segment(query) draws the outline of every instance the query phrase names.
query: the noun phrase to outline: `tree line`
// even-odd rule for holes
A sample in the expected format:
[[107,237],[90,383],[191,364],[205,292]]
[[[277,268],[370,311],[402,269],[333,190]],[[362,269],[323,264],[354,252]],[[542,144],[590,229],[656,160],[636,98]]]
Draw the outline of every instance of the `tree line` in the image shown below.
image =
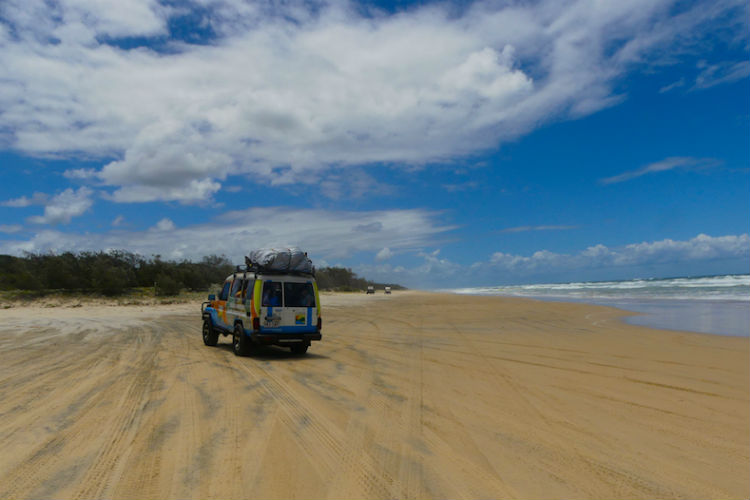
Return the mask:
[[[152,287],[156,295],[162,296],[177,295],[181,290],[198,291],[207,291],[211,285],[220,283],[236,268],[225,256],[207,255],[197,262],[165,260],[158,255],[147,257],[121,250],[105,252],[89,252],[53,254],[38,254],[28,253],[21,257],[0,254],[0,290],[22,290],[42,293],[50,290],[100,294],[108,296],[124,295],[136,288]],[[358,276],[349,269],[330,267],[317,270],[316,277],[320,289],[345,291],[364,290],[369,285],[381,287],[386,285],[374,283]],[[401,288],[397,285],[390,285],[395,289]]]
[[393,290],[404,289],[402,285],[386,283],[378,283],[359,277],[350,268],[332,267],[327,267],[316,270],[316,280],[319,288],[323,290],[340,291],[358,291],[365,290],[369,286],[373,286],[378,289],[382,289],[386,286],[390,286]]

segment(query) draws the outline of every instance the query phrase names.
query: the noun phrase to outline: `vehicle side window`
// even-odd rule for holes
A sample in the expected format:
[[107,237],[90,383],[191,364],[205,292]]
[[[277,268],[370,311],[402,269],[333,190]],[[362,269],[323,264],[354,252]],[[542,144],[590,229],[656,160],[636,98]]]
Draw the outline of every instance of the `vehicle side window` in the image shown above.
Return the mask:
[[239,298],[241,292],[242,286],[244,280],[240,278],[236,278],[238,279],[235,279],[231,288],[230,297],[235,298]]
[[267,307],[274,307],[281,306],[282,302],[282,284],[279,282],[266,281],[263,285],[262,302],[262,306]]
[[228,296],[231,283],[232,282],[226,281],[228,282],[225,282],[222,290],[220,294],[219,295],[219,300],[224,301],[226,301]]
[[244,303],[246,301],[248,290],[249,289],[251,290],[251,294],[254,286],[254,280],[252,279],[248,279],[247,281],[246,279],[242,288],[241,295]]

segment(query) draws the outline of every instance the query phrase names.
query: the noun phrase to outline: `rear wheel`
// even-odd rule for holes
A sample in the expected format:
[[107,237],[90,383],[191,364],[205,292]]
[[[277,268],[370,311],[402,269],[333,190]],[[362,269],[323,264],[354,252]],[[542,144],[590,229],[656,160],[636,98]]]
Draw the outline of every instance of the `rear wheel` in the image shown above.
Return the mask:
[[308,349],[308,345],[303,343],[304,344],[299,344],[290,346],[291,351],[293,354],[302,355],[306,353]]
[[237,323],[234,328],[233,335],[233,350],[235,355],[240,356],[246,356],[250,354],[251,350],[251,339],[245,334],[244,329],[241,324]]
[[202,332],[203,340],[205,345],[210,346],[216,346],[218,341],[218,332],[215,331],[211,322],[210,319],[205,319],[203,323]]

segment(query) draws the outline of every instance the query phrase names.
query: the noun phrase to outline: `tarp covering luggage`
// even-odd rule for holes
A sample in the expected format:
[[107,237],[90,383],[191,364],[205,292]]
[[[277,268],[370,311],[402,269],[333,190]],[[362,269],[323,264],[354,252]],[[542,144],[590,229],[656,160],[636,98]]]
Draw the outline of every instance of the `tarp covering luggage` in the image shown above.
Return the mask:
[[307,256],[307,254],[298,248],[295,247],[291,248],[279,248],[259,249],[250,252],[246,258],[246,262],[249,267],[255,267],[259,269],[271,271],[282,272],[302,273],[313,274],[313,268],[312,262]]

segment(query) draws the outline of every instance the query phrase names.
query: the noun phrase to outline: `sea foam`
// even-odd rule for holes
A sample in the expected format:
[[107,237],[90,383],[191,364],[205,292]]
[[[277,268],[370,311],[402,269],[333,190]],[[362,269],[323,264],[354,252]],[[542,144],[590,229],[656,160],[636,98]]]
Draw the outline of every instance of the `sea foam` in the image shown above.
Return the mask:
[[739,275],[729,275],[694,277],[682,277],[659,279],[639,279],[616,281],[580,282],[465,288],[449,290],[454,293],[485,295],[504,295],[563,299],[567,298],[588,300],[595,299],[648,299],[693,300],[750,301],[750,273]]

